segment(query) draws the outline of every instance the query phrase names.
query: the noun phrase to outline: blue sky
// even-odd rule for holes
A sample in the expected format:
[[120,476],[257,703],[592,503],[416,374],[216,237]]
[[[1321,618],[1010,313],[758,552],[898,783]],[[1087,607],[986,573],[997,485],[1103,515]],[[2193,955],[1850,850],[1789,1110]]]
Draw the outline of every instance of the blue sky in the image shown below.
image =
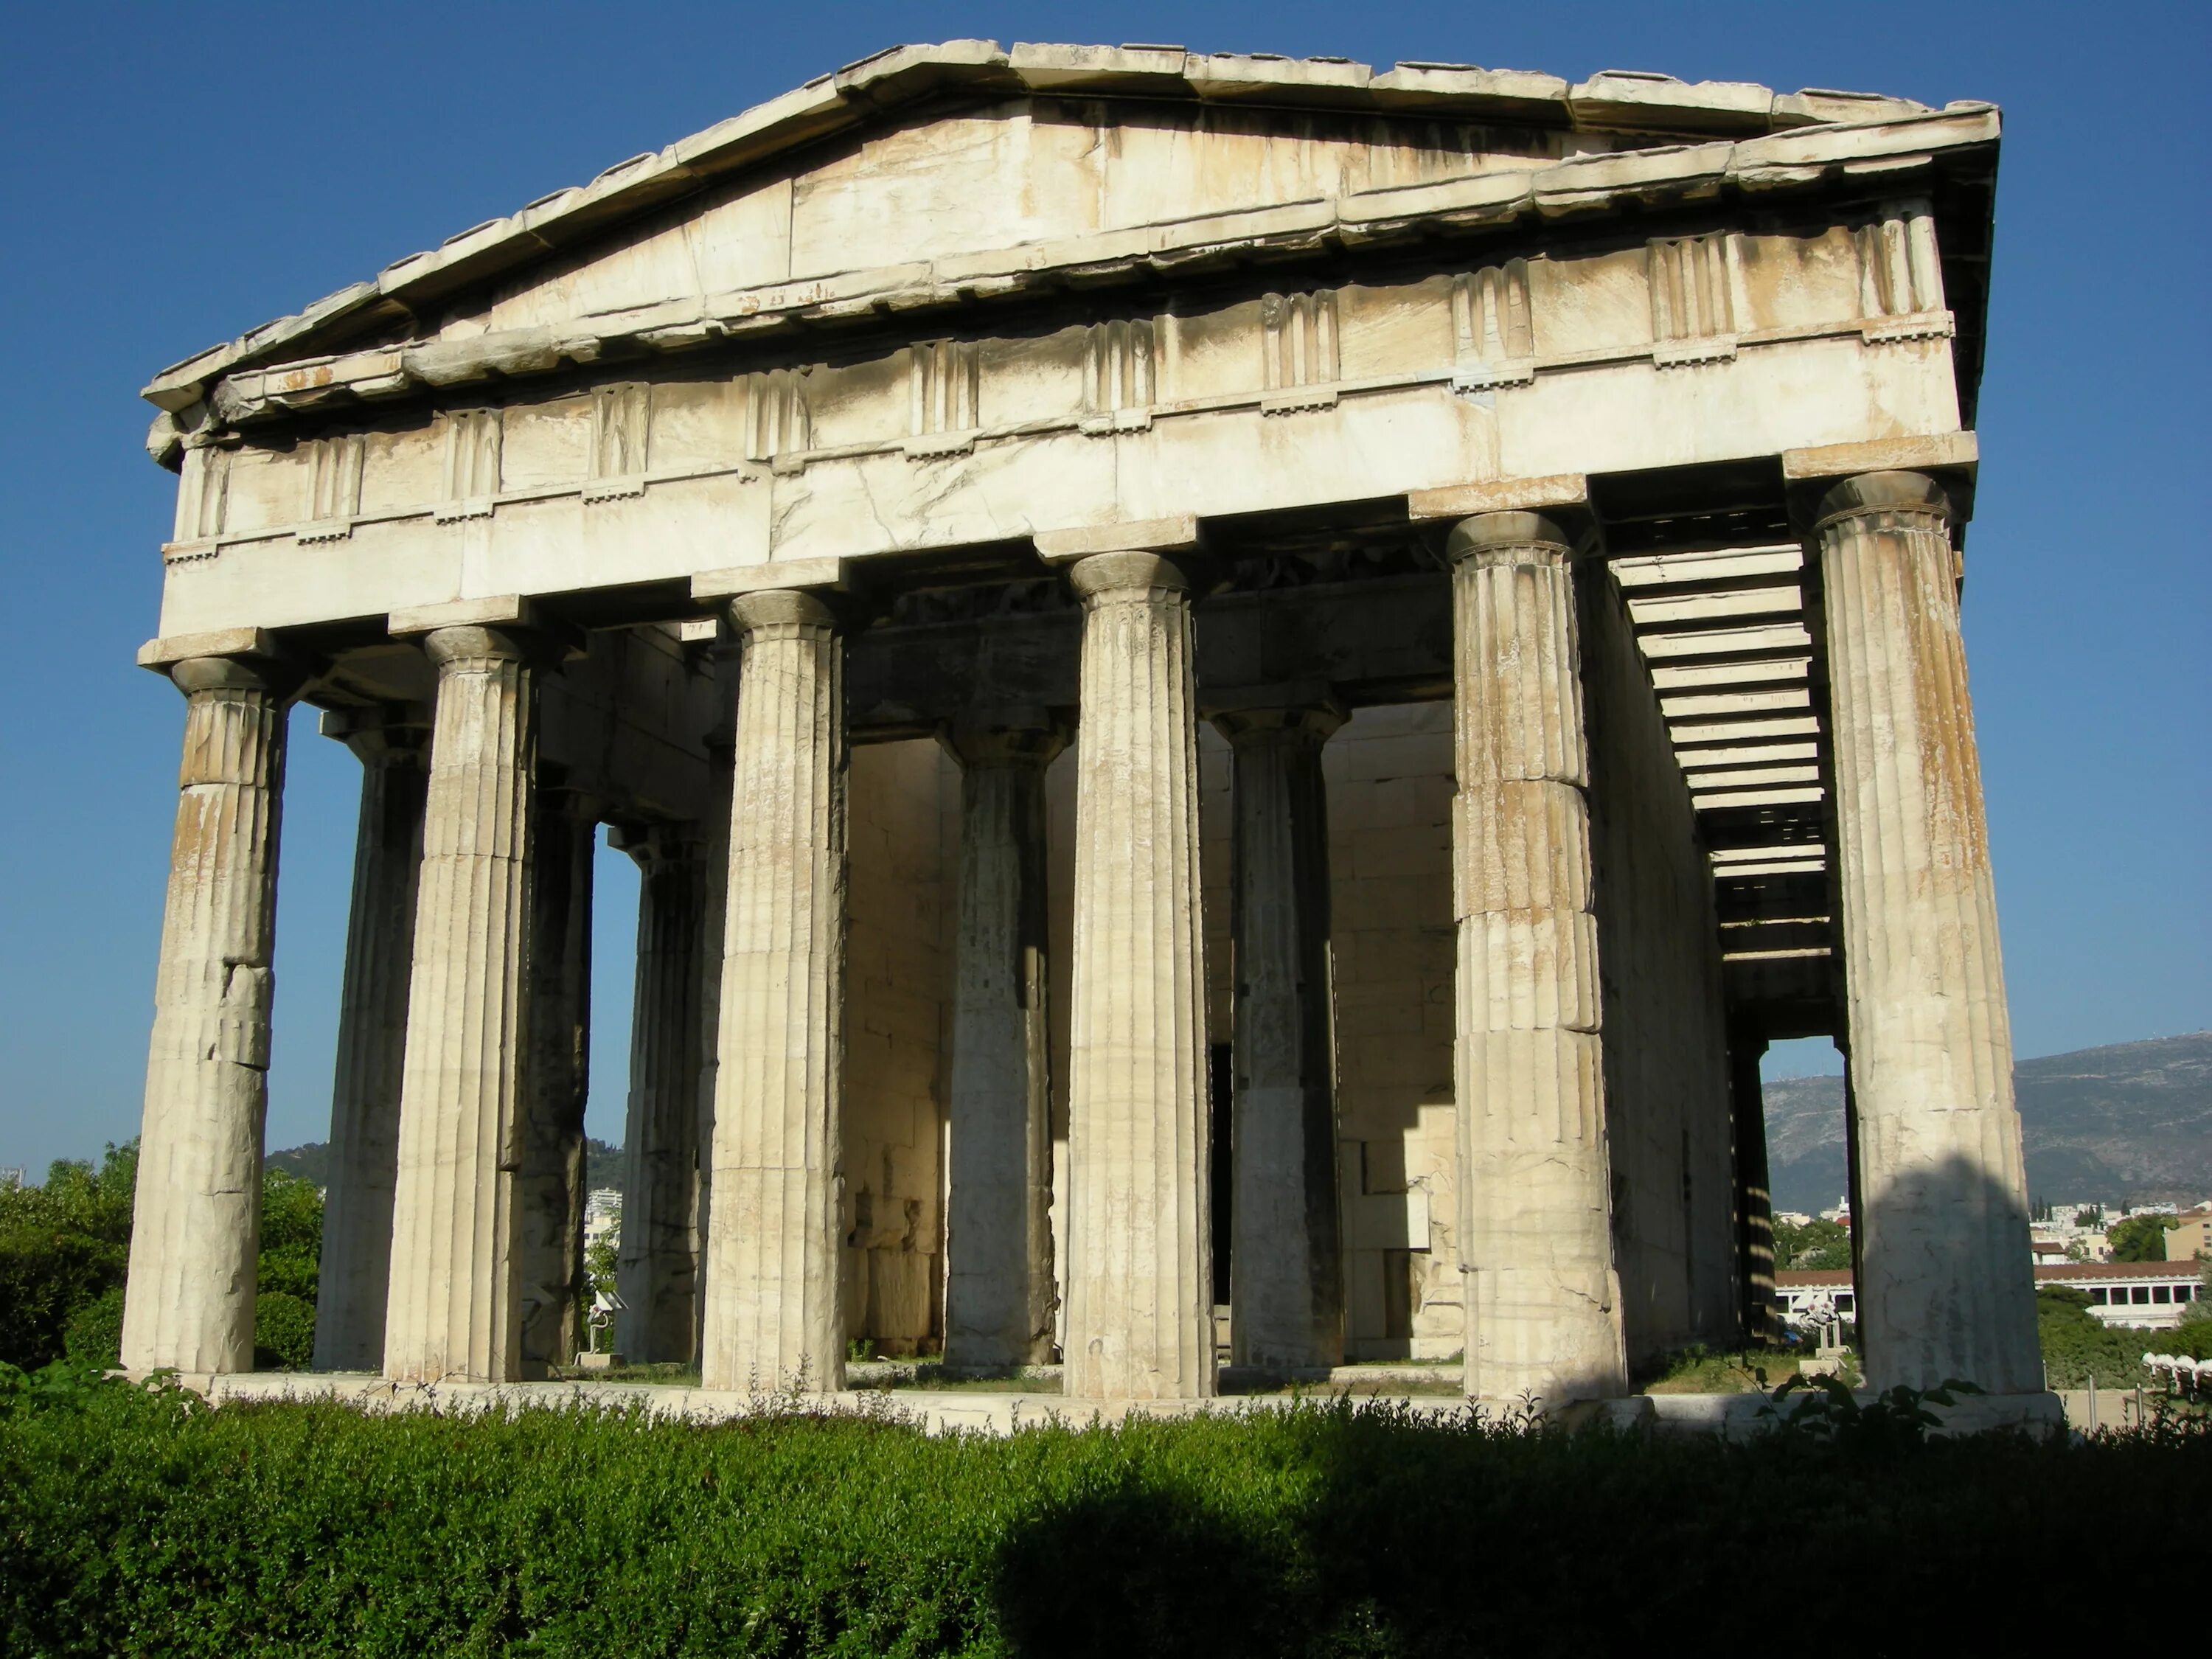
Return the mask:
[[[143,456],[149,372],[636,152],[653,149],[887,44],[954,37],[1180,43],[1192,49],[1470,62],[1582,76],[1603,67],[2002,103],[2008,118],[1966,616],[2017,1050],[2028,1056],[2212,1025],[2206,661],[2212,602],[2203,503],[2208,177],[2203,86],[2212,11],[2190,5],[1755,4],[1084,4],[760,7],[409,4],[368,7],[17,6],[1,21],[0,308],[11,368],[0,410],[0,666],[13,707],[0,737],[0,1164],[32,1169],[136,1133],[181,718],[179,694],[131,661],[154,627],[173,479]],[[358,767],[304,724],[296,729],[284,834],[270,1145],[324,1138]],[[592,1130],[619,1139],[635,875],[603,854]],[[1772,1066],[1808,1070],[1824,1055],[1794,1051]]]

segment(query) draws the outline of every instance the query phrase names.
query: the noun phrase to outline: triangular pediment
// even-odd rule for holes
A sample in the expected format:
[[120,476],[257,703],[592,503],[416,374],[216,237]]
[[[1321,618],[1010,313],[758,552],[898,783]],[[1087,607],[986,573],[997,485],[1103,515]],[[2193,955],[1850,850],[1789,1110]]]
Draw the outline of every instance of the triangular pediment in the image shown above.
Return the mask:
[[1937,113],[1905,100],[1612,72],[1577,85],[1540,74],[1405,64],[1384,73],[1334,60],[1203,57],[1170,48],[1033,46],[969,41],[895,49],[487,224],[158,375],[145,394],[167,410],[185,410],[226,382],[231,414],[592,361],[607,342],[661,347],[754,332],[793,318],[822,321],[1214,261],[1237,249],[1277,257],[1304,246],[1380,239],[1418,221],[1474,225],[1715,193],[1740,175],[1786,182],[1911,148],[1994,142],[1996,112],[1980,105]]

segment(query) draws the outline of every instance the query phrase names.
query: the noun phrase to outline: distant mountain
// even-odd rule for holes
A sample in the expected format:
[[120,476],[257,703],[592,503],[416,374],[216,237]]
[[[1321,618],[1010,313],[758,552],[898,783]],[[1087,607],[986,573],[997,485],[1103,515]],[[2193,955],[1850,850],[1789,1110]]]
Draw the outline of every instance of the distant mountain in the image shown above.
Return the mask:
[[[2016,1062],[2014,1082],[2022,1120],[2031,1197],[2037,1203],[2097,1201],[2135,1204],[2199,1200],[2212,1192],[2212,1031],[2100,1048]],[[1835,1206],[1847,1182],[1841,1078],[1775,1079],[1765,1090],[1774,1207],[1812,1212]]]
[[268,1153],[264,1160],[267,1168],[281,1170],[322,1188],[328,1184],[329,1147],[326,1143],[308,1143],[300,1146]]
[[623,1152],[621,1147],[594,1139],[587,1139],[586,1191],[611,1188],[619,1191],[624,1187],[624,1176]]
[[[266,1166],[285,1171],[321,1187],[328,1185],[330,1150],[326,1143],[311,1143],[266,1155]],[[586,1139],[586,1190],[611,1188],[619,1190],[623,1185],[623,1155],[621,1148],[595,1139]]]

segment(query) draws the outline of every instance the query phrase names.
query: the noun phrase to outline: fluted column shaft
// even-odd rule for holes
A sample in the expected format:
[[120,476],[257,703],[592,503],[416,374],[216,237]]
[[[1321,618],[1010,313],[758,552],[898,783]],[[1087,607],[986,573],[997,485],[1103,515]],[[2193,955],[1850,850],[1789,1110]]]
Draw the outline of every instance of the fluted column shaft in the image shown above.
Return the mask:
[[516,1177],[522,1162],[535,714],[530,640],[519,630],[459,626],[430,633],[424,641],[439,676],[410,975],[384,1360],[385,1375],[398,1381],[516,1380],[520,1361]]
[[428,711],[367,710],[325,714],[324,732],[342,738],[362,762],[362,775],[332,1099],[329,1170],[320,1257],[314,1361],[317,1370],[374,1370],[382,1366],[410,975],[427,781],[424,767]]
[[945,738],[963,767],[950,1099],[945,1363],[956,1367],[1005,1367],[1050,1360],[1056,1307],[1049,1217],[1051,1179],[1044,770],[1066,738],[1039,710],[1032,720],[962,722]]
[[[695,1285],[690,1354],[695,1361],[703,1352],[707,1244],[711,1227],[713,1151],[719,1052],[721,977],[726,927],[731,818],[732,815],[734,721],[708,735],[710,794],[702,854],[703,905],[700,924],[696,1117],[695,1132],[697,1152],[691,1228],[695,1245]],[[718,684],[728,688],[727,705],[733,717],[738,650],[724,647],[729,659],[727,672],[718,672]]]
[[187,698],[185,738],[149,1048],[122,1345],[124,1365],[138,1371],[167,1367],[194,1373],[252,1370],[258,1237],[273,977],[274,921],[288,702],[298,679],[276,663],[209,657],[177,663],[169,674]]
[[1234,1006],[1231,1282],[1232,1362],[1241,1365],[1302,1369],[1333,1367],[1344,1358],[1328,945],[1330,897],[1322,744],[1344,718],[1334,706],[1291,706],[1242,709],[1216,718],[1232,745]]
[[840,1117],[846,888],[846,747],[842,701],[842,646],[828,605],[806,592],[771,590],[734,600],[731,616],[743,638],[732,780],[702,1362],[703,1385],[710,1389],[840,1388],[843,1382],[844,1334],[838,1298],[842,1159]]
[[532,794],[533,818],[528,986],[526,1000],[523,1152],[517,1182],[520,1273],[521,1365],[525,1377],[543,1376],[569,1362],[580,1340],[584,1293],[585,1118],[588,1094],[592,877],[596,838],[596,804],[547,778],[543,767]]
[[623,1305],[615,1319],[616,1348],[634,1363],[684,1363],[693,1358],[698,1272],[695,1224],[699,1156],[700,1009],[705,892],[704,847],[694,826],[659,826],[623,836],[621,842],[641,872],[624,1158],[625,1177],[617,1269],[617,1292]]
[[1068,1304],[1064,1359],[1066,1393],[1086,1399],[1210,1397],[1216,1385],[1208,1255],[1209,1185],[1192,627],[1187,580],[1170,562],[1146,552],[1097,554],[1075,564],[1071,575],[1085,608],[1081,657],[1069,1089]]
[[1764,1036],[1736,1030],[1730,1035],[1730,1090],[1739,1265],[1745,1333],[1751,1340],[1764,1340],[1770,1334],[1775,1284],[1771,1179],[1764,1109],[1761,1060],[1769,1044]]
[[1462,1239],[1467,1293],[1466,1388],[1472,1397],[1504,1401],[1527,1394],[1549,1404],[1620,1395],[1626,1389],[1623,1323],[1613,1247],[1599,1030],[1601,1006],[1591,866],[1588,754],[1583,710],[1571,544],[1564,531],[1538,514],[1495,512],[1463,521],[1451,534],[1455,661],[1455,754],[1458,787],[1454,837],[1458,942],[1456,986]]
[[1861,1194],[1855,1201],[1859,1328],[1871,1385],[1924,1387],[1960,1377],[1996,1393],[2039,1390],[2041,1379],[2027,1243],[2027,1194],[1983,797],[1961,638],[1947,497],[1934,481],[1914,473],[1872,473],[1833,488],[1815,512],[1825,599],[1837,791],[1838,857]]

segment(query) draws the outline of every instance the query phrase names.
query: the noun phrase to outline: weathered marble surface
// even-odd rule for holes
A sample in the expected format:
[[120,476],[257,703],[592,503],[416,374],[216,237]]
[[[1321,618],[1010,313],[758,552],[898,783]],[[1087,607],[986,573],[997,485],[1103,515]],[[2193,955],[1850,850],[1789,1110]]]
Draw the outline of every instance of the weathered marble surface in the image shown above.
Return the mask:
[[168,671],[186,700],[185,732],[155,993],[122,1346],[124,1363],[135,1370],[235,1370],[252,1369],[261,1157],[274,987],[275,908],[288,703],[301,676],[283,660],[246,655],[185,660]]
[[522,1375],[520,1173],[523,1159],[532,855],[533,659],[544,647],[524,629],[462,625],[432,629],[424,643],[439,672],[414,939],[383,1353],[384,1374],[398,1382],[515,1381]]
[[1199,871],[1195,693],[1192,678],[1188,576],[1170,561],[1147,550],[1093,554],[1074,564],[1071,576],[1085,605],[1082,665],[1085,726],[1079,748],[1069,1104],[1066,1391],[1077,1398],[1203,1398],[1215,1393],[1214,1325],[1207,1259],[1209,1177]]
[[[1609,72],[1577,85],[1522,72],[964,41],[885,53],[486,226],[155,378],[152,453],[180,474],[152,665],[193,690],[180,819],[149,1087],[129,1352],[217,1371],[251,1364],[252,1193],[265,1042],[282,698],[296,689],[344,728],[435,703],[418,855],[399,772],[365,790],[324,1357],[404,1379],[508,1378],[559,1362],[575,1322],[587,859],[596,823],[696,851],[693,875],[649,878],[642,914],[622,1343],[637,1358],[697,1356],[711,1385],[837,1387],[849,1342],[1008,1364],[1061,1349],[1078,1398],[1194,1400],[1214,1392],[1217,1337],[1262,1364],[1466,1355],[1474,1395],[1584,1401],[1621,1392],[1630,1364],[1739,1325],[1758,1178],[1728,1063],[1772,1036],[1847,1031],[1858,1080],[1869,1337],[1881,1376],[2027,1389],[2015,1120],[2000,1087],[2008,1039],[1956,615],[1957,526],[1971,506],[1997,112]],[[1015,710],[1071,751],[1018,768],[942,754]],[[1297,686],[1337,730],[1242,726],[1256,689]]]
[[720,1012],[701,1365],[708,1388],[838,1388],[843,1378],[845,1335],[840,1312],[839,1226],[843,1169],[842,1103],[847,754],[836,617],[818,599],[774,589],[733,601],[731,619],[744,641],[738,697]]
[[1956,572],[1945,492],[1925,475],[1886,471],[1840,484],[1820,501],[1817,517],[1832,650],[1840,876],[1859,1189],[1860,1315],[1870,1383],[1928,1388],[1957,1376],[2002,1394],[2031,1391],[2042,1381],[2027,1240],[2027,1196],[1984,804],[1958,616]]

